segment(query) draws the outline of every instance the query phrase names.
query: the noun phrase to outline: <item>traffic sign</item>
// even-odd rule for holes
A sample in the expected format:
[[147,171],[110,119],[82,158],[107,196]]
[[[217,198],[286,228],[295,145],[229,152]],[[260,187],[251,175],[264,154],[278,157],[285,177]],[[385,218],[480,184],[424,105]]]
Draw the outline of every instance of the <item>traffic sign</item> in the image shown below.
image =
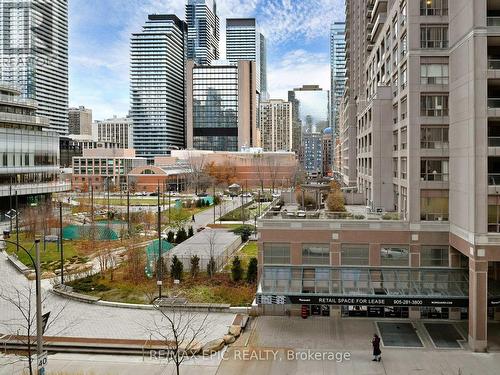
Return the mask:
[[47,325],[50,314],[50,312],[48,312],[42,315],[42,334],[44,333]]
[[47,364],[48,354],[47,352],[43,352],[41,355],[37,356],[37,364],[38,374],[45,374],[45,367]]

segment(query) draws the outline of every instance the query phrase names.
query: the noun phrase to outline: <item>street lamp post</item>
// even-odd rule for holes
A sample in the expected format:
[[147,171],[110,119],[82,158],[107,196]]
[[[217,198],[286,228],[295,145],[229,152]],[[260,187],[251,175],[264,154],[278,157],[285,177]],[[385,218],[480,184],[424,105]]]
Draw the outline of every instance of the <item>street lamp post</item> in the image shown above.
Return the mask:
[[63,239],[63,220],[62,205],[62,201],[59,201],[59,229],[59,236],[60,252],[61,272],[61,285],[64,285],[64,260]]
[[159,294],[159,299],[163,298],[162,297],[162,264],[163,266],[162,257],[162,247],[161,224],[161,217],[160,194],[160,184],[158,180],[158,186],[157,190],[158,194],[158,249],[158,253],[157,276],[157,282]]
[[4,238],[0,240],[8,244],[16,245],[24,251],[25,251],[33,265],[34,266],[36,283],[36,315],[37,347],[37,355],[40,356],[43,352],[42,312],[41,299],[41,285],[40,260],[39,239],[35,239],[34,245],[35,247],[35,260],[32,256],[28,250],[21,245],[12,241],[6,240],[4,239],[10,237],[10,231],[3,231]]

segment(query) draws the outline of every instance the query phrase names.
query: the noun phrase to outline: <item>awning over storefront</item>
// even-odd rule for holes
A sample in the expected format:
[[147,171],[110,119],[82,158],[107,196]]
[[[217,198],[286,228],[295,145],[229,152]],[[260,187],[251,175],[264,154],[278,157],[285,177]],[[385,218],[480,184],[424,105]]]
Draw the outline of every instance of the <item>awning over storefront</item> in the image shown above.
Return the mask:
[[[396,306],[468,307],[468,290],[469,282],[467,269],[411,268],[336,267],[273,266],[265,266],[259,285],[256,298],[258,304],[314,304],[337,305]],[[489,287],[488,301],[490,306],[500,306],[500,289],[495,283]]]

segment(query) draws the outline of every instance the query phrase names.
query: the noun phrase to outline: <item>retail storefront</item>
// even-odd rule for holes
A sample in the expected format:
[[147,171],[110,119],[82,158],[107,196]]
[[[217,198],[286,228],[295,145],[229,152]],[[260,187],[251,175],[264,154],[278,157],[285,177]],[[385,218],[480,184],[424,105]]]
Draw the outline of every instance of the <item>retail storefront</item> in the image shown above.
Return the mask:
[[[468,297],[468,271],[463,269],[410,268],[352,267],[310,267],[296,266],[282,267],[264,266],[257,294],[257,302],[261,307],[263,313],[279,314],[281,312],[294,311],[309,316],[325,316],[393,318],[401,318],[418,317],[424,319],[467,319]],[[500,303],[500,295],[496,284],[492,284],[488,294],[488,304],[491,309]]]

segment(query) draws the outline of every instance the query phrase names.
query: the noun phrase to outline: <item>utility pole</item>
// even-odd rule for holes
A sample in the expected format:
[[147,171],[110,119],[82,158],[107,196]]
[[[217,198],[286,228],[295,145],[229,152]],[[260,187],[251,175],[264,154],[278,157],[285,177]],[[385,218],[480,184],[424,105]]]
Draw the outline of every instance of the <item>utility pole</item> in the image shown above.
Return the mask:
[[93,178],[91,178],[91,222],[93,225],[94,221],[94,189]]
[[12,175],[10,176],[9,193],[9,211],[10,229],[11,234],[12,232],[12,224],[13,226],[12,219],[12,182]]
[[215,182],[213,182],[213,222],[215,225],[216,221],[216,213],[215,196]]
[[162,263],[163,265],[162,258],[162,248],[161,225],[161,218],[160,195],[160,183],[158,180],[158,189],[157,187],[158,195],[158,253],[157,276],[157,282],[159,293],[159,299],[163,298],[162,297]]
[[107,181],[107,185],[106,183],[107,189],[107,208],[108,224],[108,228],[110,224],[110,185],[110,180],[108,176]]
[[18,254],[19,250],[19,216],[18,193],[16,189],[15,193],[15,197],[16,223],[16,254]]
[[129,238],[131,233],[130,226],[130,188],[128,178],[127,176],[127,227]]
[[245,224],[244,211],[244,190],[242,190],[241,199],[241,218],[243,226]]
[[168,223],[170,226],[171,220],[171,191],[170,186],[169,184],[168,193]]
[[64,263],[63,242],[63,224],[62,205],[62,201],[59,201],[59,217],[60,231],[59,235],[60,251],[61,272],[61,285],[64,285]]
[[36,270],[36,317],[37,325],[36,323],[37,339],[37,355],[38,357],[42,355],[43,351],[42,312],[41,295],[41,284],[40,257],[39,240],[35,240],[36,262],[36,266],[35,264]]

